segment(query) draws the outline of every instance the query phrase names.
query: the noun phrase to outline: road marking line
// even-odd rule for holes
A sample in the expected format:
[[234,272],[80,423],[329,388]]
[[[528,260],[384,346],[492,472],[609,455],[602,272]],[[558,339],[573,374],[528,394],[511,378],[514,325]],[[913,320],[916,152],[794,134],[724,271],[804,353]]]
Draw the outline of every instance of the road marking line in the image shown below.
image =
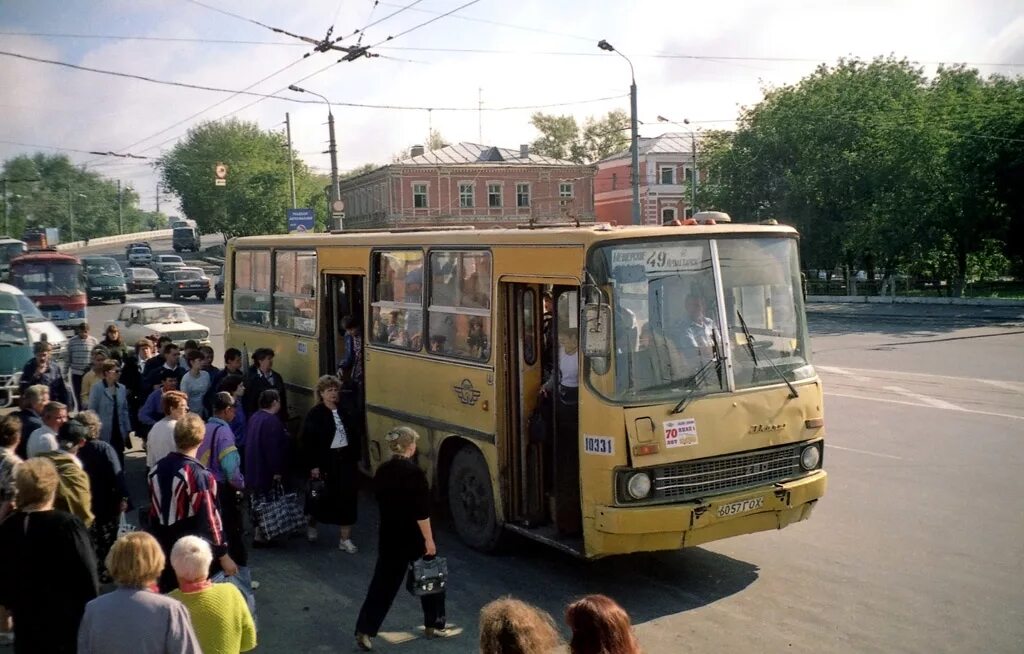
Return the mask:
[[851,367],[836,367],[815,365],[816,369],[837,374],[851,375],[857,373],[867,373],[874,376],[902,376],[915,378],[936,379],[944,379],[956,381],[986,383],[997,385],[1004,385],[1008,388],[1024,391],[1024,384],[999,380],[921,373],[898,371],[892,370],[866,369]]
[[926,404],[936,408],[952,410],[962,410],[962,407],[949,402],[918,393],[896,386],[885,386],[884,389],[900,394],[913,399],[916,399]]
[[979,382],[1019,393],[1024,393],[1024,384],[1019,384],[1012,382],[1008,382],[996,380],[980,379]]
[[[864,396],[826,391],[825,395],[863,400],[871,402],[879,402],[926,408],[940,408],[925,404],[885,398]],[[946,409],[959,412],[1006,418],[1017,420],[1024,420],[1024,416],[968,409],[959,407],[955,409]]]
[[836,367],[822,366],[816,366],[816,369],[829,373],[841,375],[848,377],[856,381],[867,383],[873,381],[869,377],[858,375],[849,371],[851,370]]
[[827,448],[835,449],[868,455],[895,460],[904,460],[902,457],[864,450],[834,445],[829,443],[825,443]]

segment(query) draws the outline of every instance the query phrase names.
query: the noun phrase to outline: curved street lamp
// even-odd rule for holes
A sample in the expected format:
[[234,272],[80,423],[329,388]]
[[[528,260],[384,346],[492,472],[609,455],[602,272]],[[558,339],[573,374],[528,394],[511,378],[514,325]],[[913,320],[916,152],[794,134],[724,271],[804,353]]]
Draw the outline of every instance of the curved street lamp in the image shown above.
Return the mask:
[[[332,202],[340,199],[340,191],[337,162],[337,153],[333,112],[331,104],[328,98],[320,94],[293,84],[287,88],[292,91],[299,93],[308,93],[316,96],[322,99],[327,104],[329,111],[328,117],[329,133],[329,150],[331,161],[331,178]],[[329,206],[329,211],[334,210]]]
[[639,196],[639,165],[638,142],[637,97],[637,88],[635,78],[635,71],[631,60],[621,52],[616,49],[606,40],[602,39],[597,44],[599,49],[610,52],[614,52],[627,61],[629,65],[631,73],[630,98],[631,114],[631,167],[632,189],[632,224],[641,225],[641,216]]

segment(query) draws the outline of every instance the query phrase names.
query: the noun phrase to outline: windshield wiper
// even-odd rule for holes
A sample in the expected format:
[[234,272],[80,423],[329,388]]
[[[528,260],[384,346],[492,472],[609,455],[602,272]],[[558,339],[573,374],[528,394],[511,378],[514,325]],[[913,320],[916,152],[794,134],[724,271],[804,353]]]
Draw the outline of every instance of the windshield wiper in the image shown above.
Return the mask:
[[[741,327],[747,343],[747,347],[755,367],[758,367],[757,359],[754,348],[754,338],[750,332],[744,319],[740,311],[737,308],[737,315],[739,319]],[[791,392],[790,398],[798,398],[799,394],[795,387],[769,356],[765,354],[764,358],[771,366],[780,378],[785,382]]]
[[672,409],[671,414],[677,414],[683,411],[695,392],[704,381],[714,364],[718,376],[719,388],[722,388],[722,364],[724,359],[720,354],[717,329],[712,328],[712,357],[706,362],[686,381],[685,385],[687,389],[686,393],[676,406]]

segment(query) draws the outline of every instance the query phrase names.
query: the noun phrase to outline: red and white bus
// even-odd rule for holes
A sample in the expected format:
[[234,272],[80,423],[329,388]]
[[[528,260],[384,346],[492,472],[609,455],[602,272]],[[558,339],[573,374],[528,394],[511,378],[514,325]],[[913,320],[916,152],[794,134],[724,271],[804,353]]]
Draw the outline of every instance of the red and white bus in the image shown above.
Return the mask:
[[62,329],[70,330],[87,319],[87,302],[85,282],[81,263],[77,257],[51,250],[45,251],[36,250],[15,258],[11,262],[10,282],[17,287],[34,302],[43,314]]

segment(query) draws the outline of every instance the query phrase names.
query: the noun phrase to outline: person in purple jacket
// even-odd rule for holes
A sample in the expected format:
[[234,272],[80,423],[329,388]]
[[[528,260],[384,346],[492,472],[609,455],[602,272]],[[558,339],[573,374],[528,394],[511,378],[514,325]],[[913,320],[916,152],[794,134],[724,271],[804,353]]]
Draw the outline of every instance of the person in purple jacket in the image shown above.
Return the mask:
[[[259,410],[249,419],[246,429],[245,467],[247,488],[255,497],[269,492],[275,484],[281,481],[287,468],[288,435],[282,422],[277,415],[281,407],[280,397],[277,391],[270,389],[262,392],[257,403]],[[253,544],[257,546],[265,545],[267,541],[257,529]]]
[[240,566],[247,566],[248,562],[243,537],[243,505],[245,482],[241,469],[241,460],[230,425],[235,408],[235,398],[227,393],[217,393],[212,400],[213,415],[207,423],[204,439],[198,450],[196,457],[213,475],[218,485],[218,499],[230,556]]

